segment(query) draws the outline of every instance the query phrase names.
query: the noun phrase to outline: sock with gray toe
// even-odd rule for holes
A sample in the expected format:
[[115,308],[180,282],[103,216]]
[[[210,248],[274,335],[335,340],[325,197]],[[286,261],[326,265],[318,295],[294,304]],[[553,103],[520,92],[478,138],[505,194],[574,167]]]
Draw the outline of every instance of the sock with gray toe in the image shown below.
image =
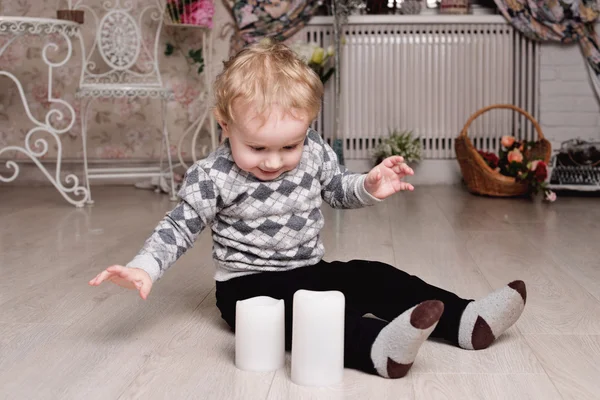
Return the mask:
[[475,350],[486,349],[496,339],[516,322],[522,313],[525,306],[527,296],[525,282],[518,280],[512,282],[481,299],[470,302],[465,309],[461,317],[459,328],[458,343],[461,348]]
[[371,350],[371,358],[378,374],[386,378],[403,378],[408,372],[413,364],[419,349],[434,329],[443,312],[444,306],[442,302],[435,300],[430,300],[421,303],[400,315],[383,328],[373,343]]

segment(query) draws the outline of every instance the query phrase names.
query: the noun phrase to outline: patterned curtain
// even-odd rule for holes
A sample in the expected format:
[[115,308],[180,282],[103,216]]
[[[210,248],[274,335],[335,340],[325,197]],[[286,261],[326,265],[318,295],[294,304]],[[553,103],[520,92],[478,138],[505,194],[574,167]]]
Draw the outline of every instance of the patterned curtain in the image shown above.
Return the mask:
[[247,45],[256,42],[265,37],[280,41],[285,41],[301,30],[315,13],[320,5],[318,0],[234,0],[233,5],[227,0],[223,0],[235,23],[234,32],[230,40],[230,56],[234,55]]
[[599,47],[600,39],[595,30],[594,25],[599,13],[597,0],[495,0],[495,2],[506,19],[517,29],[531,39],[539,41],[553,41],[565,43],[578,42],[587,61],[590,74],[596,94],[600,97],[600,51]]

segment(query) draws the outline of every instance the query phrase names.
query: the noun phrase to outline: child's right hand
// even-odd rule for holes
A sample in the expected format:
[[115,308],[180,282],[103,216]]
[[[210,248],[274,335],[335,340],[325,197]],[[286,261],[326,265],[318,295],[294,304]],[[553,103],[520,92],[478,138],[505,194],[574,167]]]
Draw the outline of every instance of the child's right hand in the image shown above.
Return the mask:
[[148,273],[142,269],[125,267],[118,265],[113,265],[100,273],[94,278],[87,283],[92,286],[97,286],[107,280],[122,287],[129,289],[138,290],[142,299],[146,300],[153,284],[151,279]]

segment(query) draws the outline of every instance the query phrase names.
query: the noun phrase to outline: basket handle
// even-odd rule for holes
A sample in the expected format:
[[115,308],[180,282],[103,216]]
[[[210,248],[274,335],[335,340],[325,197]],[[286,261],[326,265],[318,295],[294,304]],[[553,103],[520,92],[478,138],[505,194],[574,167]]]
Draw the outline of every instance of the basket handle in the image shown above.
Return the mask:
[[533,123],[535,129],[540,140],[545,139],[541,128],[538,122],[534,119],[532,115],[526,111],[514,105],[510,104],[495,104],[483,108],[474,113],[468,120],[462,130],[459,136],[463,138],[467,137],[467,132],[469,127],[474,120],[481,115],[493,109],[510,109],[519,113],[526,117],[530,121]]

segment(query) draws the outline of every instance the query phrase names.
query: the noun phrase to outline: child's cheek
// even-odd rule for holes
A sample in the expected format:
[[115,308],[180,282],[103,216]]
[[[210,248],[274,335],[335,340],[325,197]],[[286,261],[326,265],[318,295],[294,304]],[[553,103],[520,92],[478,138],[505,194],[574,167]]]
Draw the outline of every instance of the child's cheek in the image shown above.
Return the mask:
[[234,160],[238,166],[243,170],[248,171],[254,168],[258,165],[257,156],[250,150],[239,149],[233,153]]
[[287,167],[287,169],[292,169],[296,167],[299,163],[301,159],[303,151],[303,148],[300,148],[292,155],[288,158]]

